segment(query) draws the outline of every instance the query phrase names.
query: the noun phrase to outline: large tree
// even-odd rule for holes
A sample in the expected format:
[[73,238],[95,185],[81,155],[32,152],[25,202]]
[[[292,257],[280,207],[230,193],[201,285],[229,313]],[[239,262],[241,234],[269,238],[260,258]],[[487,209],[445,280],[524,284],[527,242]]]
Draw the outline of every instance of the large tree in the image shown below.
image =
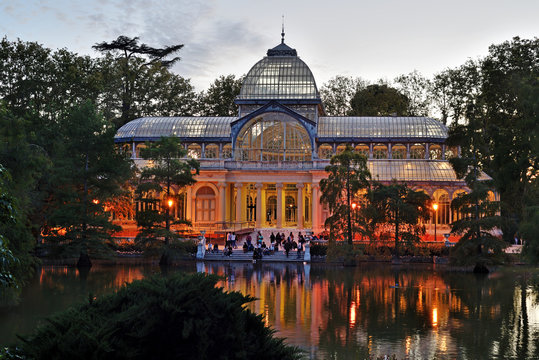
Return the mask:
[[404,116],[408,115],[409,99],[403,94],[396,89],[388,86],[387,84],[373,84],[356,92],[350,102],[351,108],[349,115],[356,116],[389,116],[393,115]]
[[[177,236],[170,229],[170,216],[169,201],[178,201],[172,197],[172,188],[174,187],[177,193],[180,189],[196,182],[194,175],[199,173],[199,162],[195,159],[182,159],[187,155],[187,151],[181,146],[179,138],[173,137],[162,137],[158,142],[147,143],[141,152],[141,157],[151,162],[149,166],[143,168],[140,175],[140,183],[136,190],[139,201],[147,203],[161,202],[163,211],[158,211],[159,206],[147,206],[147,210],[140,212],[137,216],[137,221],[142,230],[137,237],[138,241],[148,244],[158,239],[164,239],[165,246],[169,245],[169,240]],[[164,264],[168,261],[166,249],[161,260]]]
[[146,67],[156,65],[168,68],[181,59],[177,56],[167,59],[166,58],[178,52],[184,46],[182,44],[167,46],[160,48],[151,47],[144,43],[140,44],[138,37],[119,36],[118,38],[110,42],[101,42],[93,46],[94,49],[104,53],[110,53],[115,55],[120,65],[121,72],[123,83],[121,101],[122,101],[121,112],[121,117],[117,126],[121,126],[134,118],[132,111],[133,98],[133,94],[135,90],[135,85],[138,80],[141,73]]
[[383,185],[377,181],[370,190],[367,196],[369,201],[370,213],[378,224],[383,223],[392,224],[394,228],[395,253],[398,258],[399,254],[399,244],[402,242],[411,243],[418,242],[425,231],[424,226],[421,225],[421,221],[427,221],[430,216],[430,197],[422,191],[415,191],[404,184],[394,182],[388,185]]
[[115,148],[114,139],[115,129],[100,116],[91,103],[86,103],[79,107],[75,107],[61,119],[56,130],[59,135],[53,146],[52,155],[53,167],[49,180],[49,188],[50,194],[47,212],[48,241],[59,243],[66,252],[80,254],[78,266],[91,266],[89,255],[102,249],[105,242],[111,238],[111,233],[119,228],[111,223],[111,215],[105,205],[107,200],[124,192],[123,184],[132,176],[131,164],[126,157]]
[[353,203],[357,206],[360,200],[361,192],[366,190],[369,186],[370,173],[367,167],[367,160],[365,156],[356,152],[348,145],[343,152],[332,157],[329,164],[325,169],[328,174],[328,178],[321,180],[320,184],[322,193],[320,202],[328,204],[331,215],[326,220],[326,226],[332,228],[334,234],[339,237],[345,238],[349,244],[352,244],[353,238],[353,228],[363,234],[366,234],[366,228],[358,225],[362,218],[357,218],[352,221]]
[[222,75],[211,84],[207,91],[200,94],[200,113],[209,116],[238,116],[238,108],[234,102],[235,98],[239,95],[243,81],[243,77],[236,79],[234,74],[225,76]]
[[431,108],[432,97],[431,84],[430,80],[421,75],[417,70],[415,70],[408,74],[401,75],[395,78],[395,84],[400,93],[406,96],[408,100],[408,105],[407,114],[410,116],[429,116]]
[[332,116],[347,116],[351,111],[351,101],[354,95],[359,91],[365,88],[369,84],[366,80],[356,77],[338,75],[324,83],[320,89],[320,95],[327,115]]

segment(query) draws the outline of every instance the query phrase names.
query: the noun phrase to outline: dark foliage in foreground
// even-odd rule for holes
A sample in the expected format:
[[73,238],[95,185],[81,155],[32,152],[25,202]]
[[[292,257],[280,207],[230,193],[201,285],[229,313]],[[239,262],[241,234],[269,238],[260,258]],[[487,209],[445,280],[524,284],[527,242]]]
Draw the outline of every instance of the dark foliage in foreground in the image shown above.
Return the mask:
[[193,275],[175,275],[169,278],[156,277],[131,283],[114,294],[97,299],[90,298],[88,304],[72,308],[49,319],[48,324],[40,328],[32,336],[25,337],[17,349],[12,348],[3,353],[6,358],[59,359],[272,359],[301,359],[301,350],[284,344],[283,340],[273,337],[274,331],[265,326],[261,316],[253,313],[242,306],[254,299],[237,292],[224,292],[222,288],[216,287],[217,276]]

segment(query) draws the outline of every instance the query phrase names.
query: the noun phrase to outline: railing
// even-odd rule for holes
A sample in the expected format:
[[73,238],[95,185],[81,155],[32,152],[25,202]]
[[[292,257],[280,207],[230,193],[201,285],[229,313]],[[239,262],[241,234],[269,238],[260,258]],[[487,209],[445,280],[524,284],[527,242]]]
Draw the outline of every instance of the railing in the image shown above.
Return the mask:
[[[303,169],[307,170],[314,169],[323,169],[329,164],[329,160],[298,161],[240,161],[230,160],[224,162],[224,169],[280,169],[278,170],[286,169],[290,169],[294,170]],[[201,166],[202,168],[202,161]]]

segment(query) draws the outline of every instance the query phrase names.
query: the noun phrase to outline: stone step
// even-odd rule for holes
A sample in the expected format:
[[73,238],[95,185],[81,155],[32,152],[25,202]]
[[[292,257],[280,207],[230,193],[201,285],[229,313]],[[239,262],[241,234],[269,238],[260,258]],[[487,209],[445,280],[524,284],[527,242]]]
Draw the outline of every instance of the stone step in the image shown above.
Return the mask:
[[[217,253],[206,253],[204,259],[204,260],[209,261],[253,261],[253,253],[251,252],[243,253],[245,252],[236,250],[229,256],[224,256],[221,250]],[[296,251],[290,251],[288,258],[282,251],[278,252],[271,255],[267,255],[263,256],[262,261],[277,262],[302,262],[304,259],[304,253],[303,251],[298,259]]]

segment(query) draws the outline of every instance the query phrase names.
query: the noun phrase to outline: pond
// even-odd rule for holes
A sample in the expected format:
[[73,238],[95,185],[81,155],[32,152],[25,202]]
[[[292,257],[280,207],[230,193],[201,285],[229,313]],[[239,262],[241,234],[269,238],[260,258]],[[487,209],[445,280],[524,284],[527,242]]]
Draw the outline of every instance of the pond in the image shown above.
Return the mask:
[[[358,267],[337,267],[313,264],[187,263],[166,272],[205,272],[224,276],[220,286],[254,296],[259,299],[248,305],[250,309],[262,315],[265,322],[290,343],[305,349],[310,359],[361,359],[394,354],[397,358],[516,359],[539,358],[539,270],[527,268],[503,268],[487,276],[450,272],[432,265],[397,267],[386,264],[371,264]],[[6,345],[14,341],[17,334],[27,333],[43,322],[44,318],[75,303],[86,301],[89,297],[111,292],[126,283],[155,274],[163,274],[159,267],[126,266],[95,266],[86,274],[81,274],[76,268],[51,266],[40,269],[31,283],[24,289],[19,306],[0,310],[0,345]]]

